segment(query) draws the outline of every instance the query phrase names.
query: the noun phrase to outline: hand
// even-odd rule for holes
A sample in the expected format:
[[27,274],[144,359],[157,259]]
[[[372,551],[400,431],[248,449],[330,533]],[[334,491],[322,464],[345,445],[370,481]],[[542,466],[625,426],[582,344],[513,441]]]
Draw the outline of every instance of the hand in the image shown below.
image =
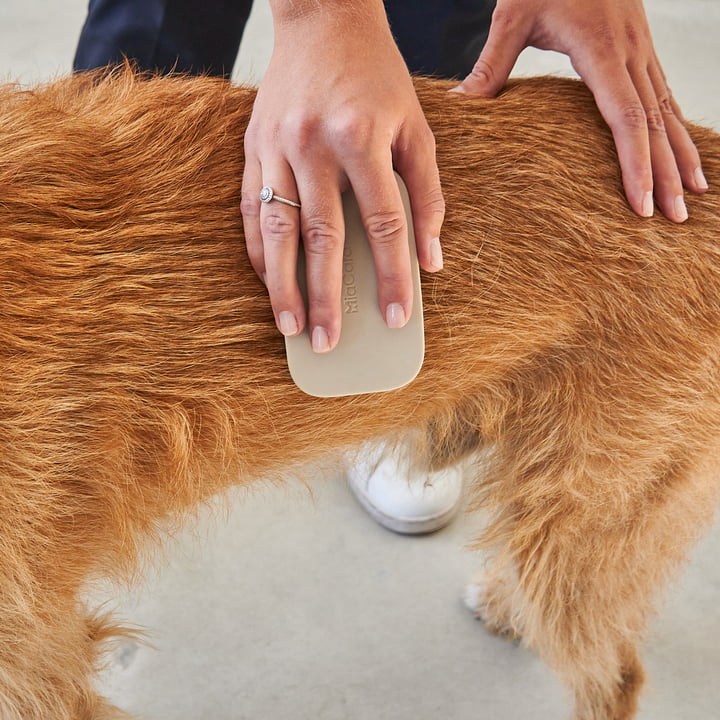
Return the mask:
[[487,43],[471,73],[456,90],[486,96],[495,96],[505,83],[521,51],[528,46],[563,52],[569,56],[574,68],[593,93],[599,109],[613,133],[618,153],[626,196],[634,211],[645,218],[653,214],[653,196],[664,215],[677,223],[688,219],[683,194],[683,185],[692,192],[703,193],[708,187],[702,171],[699,155],[685,128],[681,112],[671,93],[655,52],[641,0],[498,0]]
[[[297,335],[308,321],[313,349],[321,353],[332,349],[340,338],[341,318],[342,260],[344,237],[341,192],[351,185],[355,193],[373,251],[378,277],[378,303],[389,327],[402,327],[412,312],[412,286],[405,215],[393,171],[393,165],[404,179],[410,195],[420,267],[433,272],[443,267],[439,238],[444,208],[434,150],[434,139],[420,107],[409,74],[391,36],[381,0],[311,2],[275,0],[274,4],[275,46],[269,67],[259,90],[245,138],[245,169],[243,178],[242,209],[248,253],[253,267],[266,283],[278,328],[284,335]],[[308,317],[297,285],[296,268],[300,233],[307,261]],[[258,194],[264,185],[271,186],[279,196],[301,203],[301,210],[276,201],[261,205]]]

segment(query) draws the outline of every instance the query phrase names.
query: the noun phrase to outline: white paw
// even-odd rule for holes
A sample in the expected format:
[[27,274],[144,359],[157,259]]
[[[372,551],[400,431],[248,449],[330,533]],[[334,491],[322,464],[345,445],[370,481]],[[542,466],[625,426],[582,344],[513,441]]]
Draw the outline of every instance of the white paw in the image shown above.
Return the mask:
[[463,595],[464,605],[472,612],[476,619],[481,620],[489,632],[507,639],[516,640],[520,638],[519,624],[513,616],[510,599],[505,593],[497,591],[507,588],[494,588],[486,581],[484,576],[480,575],[473,581],[466,586]]
[[479,581],[474,581],[466,585],[462,596],[463,604],[470,610],[477,619],[484,620],[485,610],[485,601],[487,589],[483,583]]

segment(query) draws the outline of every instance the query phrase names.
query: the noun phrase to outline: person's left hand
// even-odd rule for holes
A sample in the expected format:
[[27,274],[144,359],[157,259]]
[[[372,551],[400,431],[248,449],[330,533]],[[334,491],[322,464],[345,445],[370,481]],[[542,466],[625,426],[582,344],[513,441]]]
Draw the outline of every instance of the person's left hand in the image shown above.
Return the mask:
[[594,96],[599,109],[612,132],[616,143],[626,196],[632,208],[642,217],[652,216],[654,207],[653,196],[663,214],[677,223],[688,218],[682,187],[699,194],[707,189],[698,152],[685,127],[681,112],[672,95],[654,49],[648,24],[641,0],[498,0],[487,42],[472,71],[455,90],[492,98],[503,87],[521,51],[528,46],[565,53]]

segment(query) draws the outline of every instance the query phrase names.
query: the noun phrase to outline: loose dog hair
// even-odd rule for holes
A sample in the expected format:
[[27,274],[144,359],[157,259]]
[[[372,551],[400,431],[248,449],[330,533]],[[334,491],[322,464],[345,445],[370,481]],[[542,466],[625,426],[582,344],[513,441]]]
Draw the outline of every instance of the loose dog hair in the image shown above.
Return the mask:
[[[638,650],[655,598],[712,518],[718,495],[717,469],[720,428],[720,200],[715,192],[687,197],[690,217],[684,225],[637,217],[626,207],[611,136],[582,83],[548,78],[513,82],[496,101],[447,94],[448,84],[418,79],[417,90],[435,137],[448,210],[443,231],[445,271],[423,278],[427,343],[425,367],[409,387],[389,393],[329,399],[308,398],[293,385],[263,285],[251,270],[244,250],[240,209],[243,137],[255,91],[208,78],[149,78],[124,70],[104,75],[77,76],[28,91],[9,85],[0,90],[0,711],[3,720],[105,720],[122,715],[94,692],[92,677],[108,641],[126,631],[113,618],[82,605],[82,591],[94,577],[127,578],[145,552],[202,502],[231,485],[286,478],[375,437],[412,443],[417,463],[433,468],[456,461],[478,446],[488,448],[486,465],[469,489],[472,507],[487,507],[492,520],[476,543],[493,557],[476,600],[490,628],[520,634],[563,678],[575,695],[575,720],[627,720],[634,716],[643,676]],[[708,129],[691,127],[711,188],[720,185],[720,137]]]

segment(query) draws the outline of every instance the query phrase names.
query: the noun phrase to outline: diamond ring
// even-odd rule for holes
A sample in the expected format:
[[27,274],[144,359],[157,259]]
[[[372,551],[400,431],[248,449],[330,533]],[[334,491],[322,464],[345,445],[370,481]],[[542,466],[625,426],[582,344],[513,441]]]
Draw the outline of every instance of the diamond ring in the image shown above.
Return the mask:
[[300,204],[285,198],[276,195],[271,187],[266,186],[261,189],[260,194],[260,200],[264,203],[268,203],[274,200],[284,203],[293,207],[300,208],[301,206]]

